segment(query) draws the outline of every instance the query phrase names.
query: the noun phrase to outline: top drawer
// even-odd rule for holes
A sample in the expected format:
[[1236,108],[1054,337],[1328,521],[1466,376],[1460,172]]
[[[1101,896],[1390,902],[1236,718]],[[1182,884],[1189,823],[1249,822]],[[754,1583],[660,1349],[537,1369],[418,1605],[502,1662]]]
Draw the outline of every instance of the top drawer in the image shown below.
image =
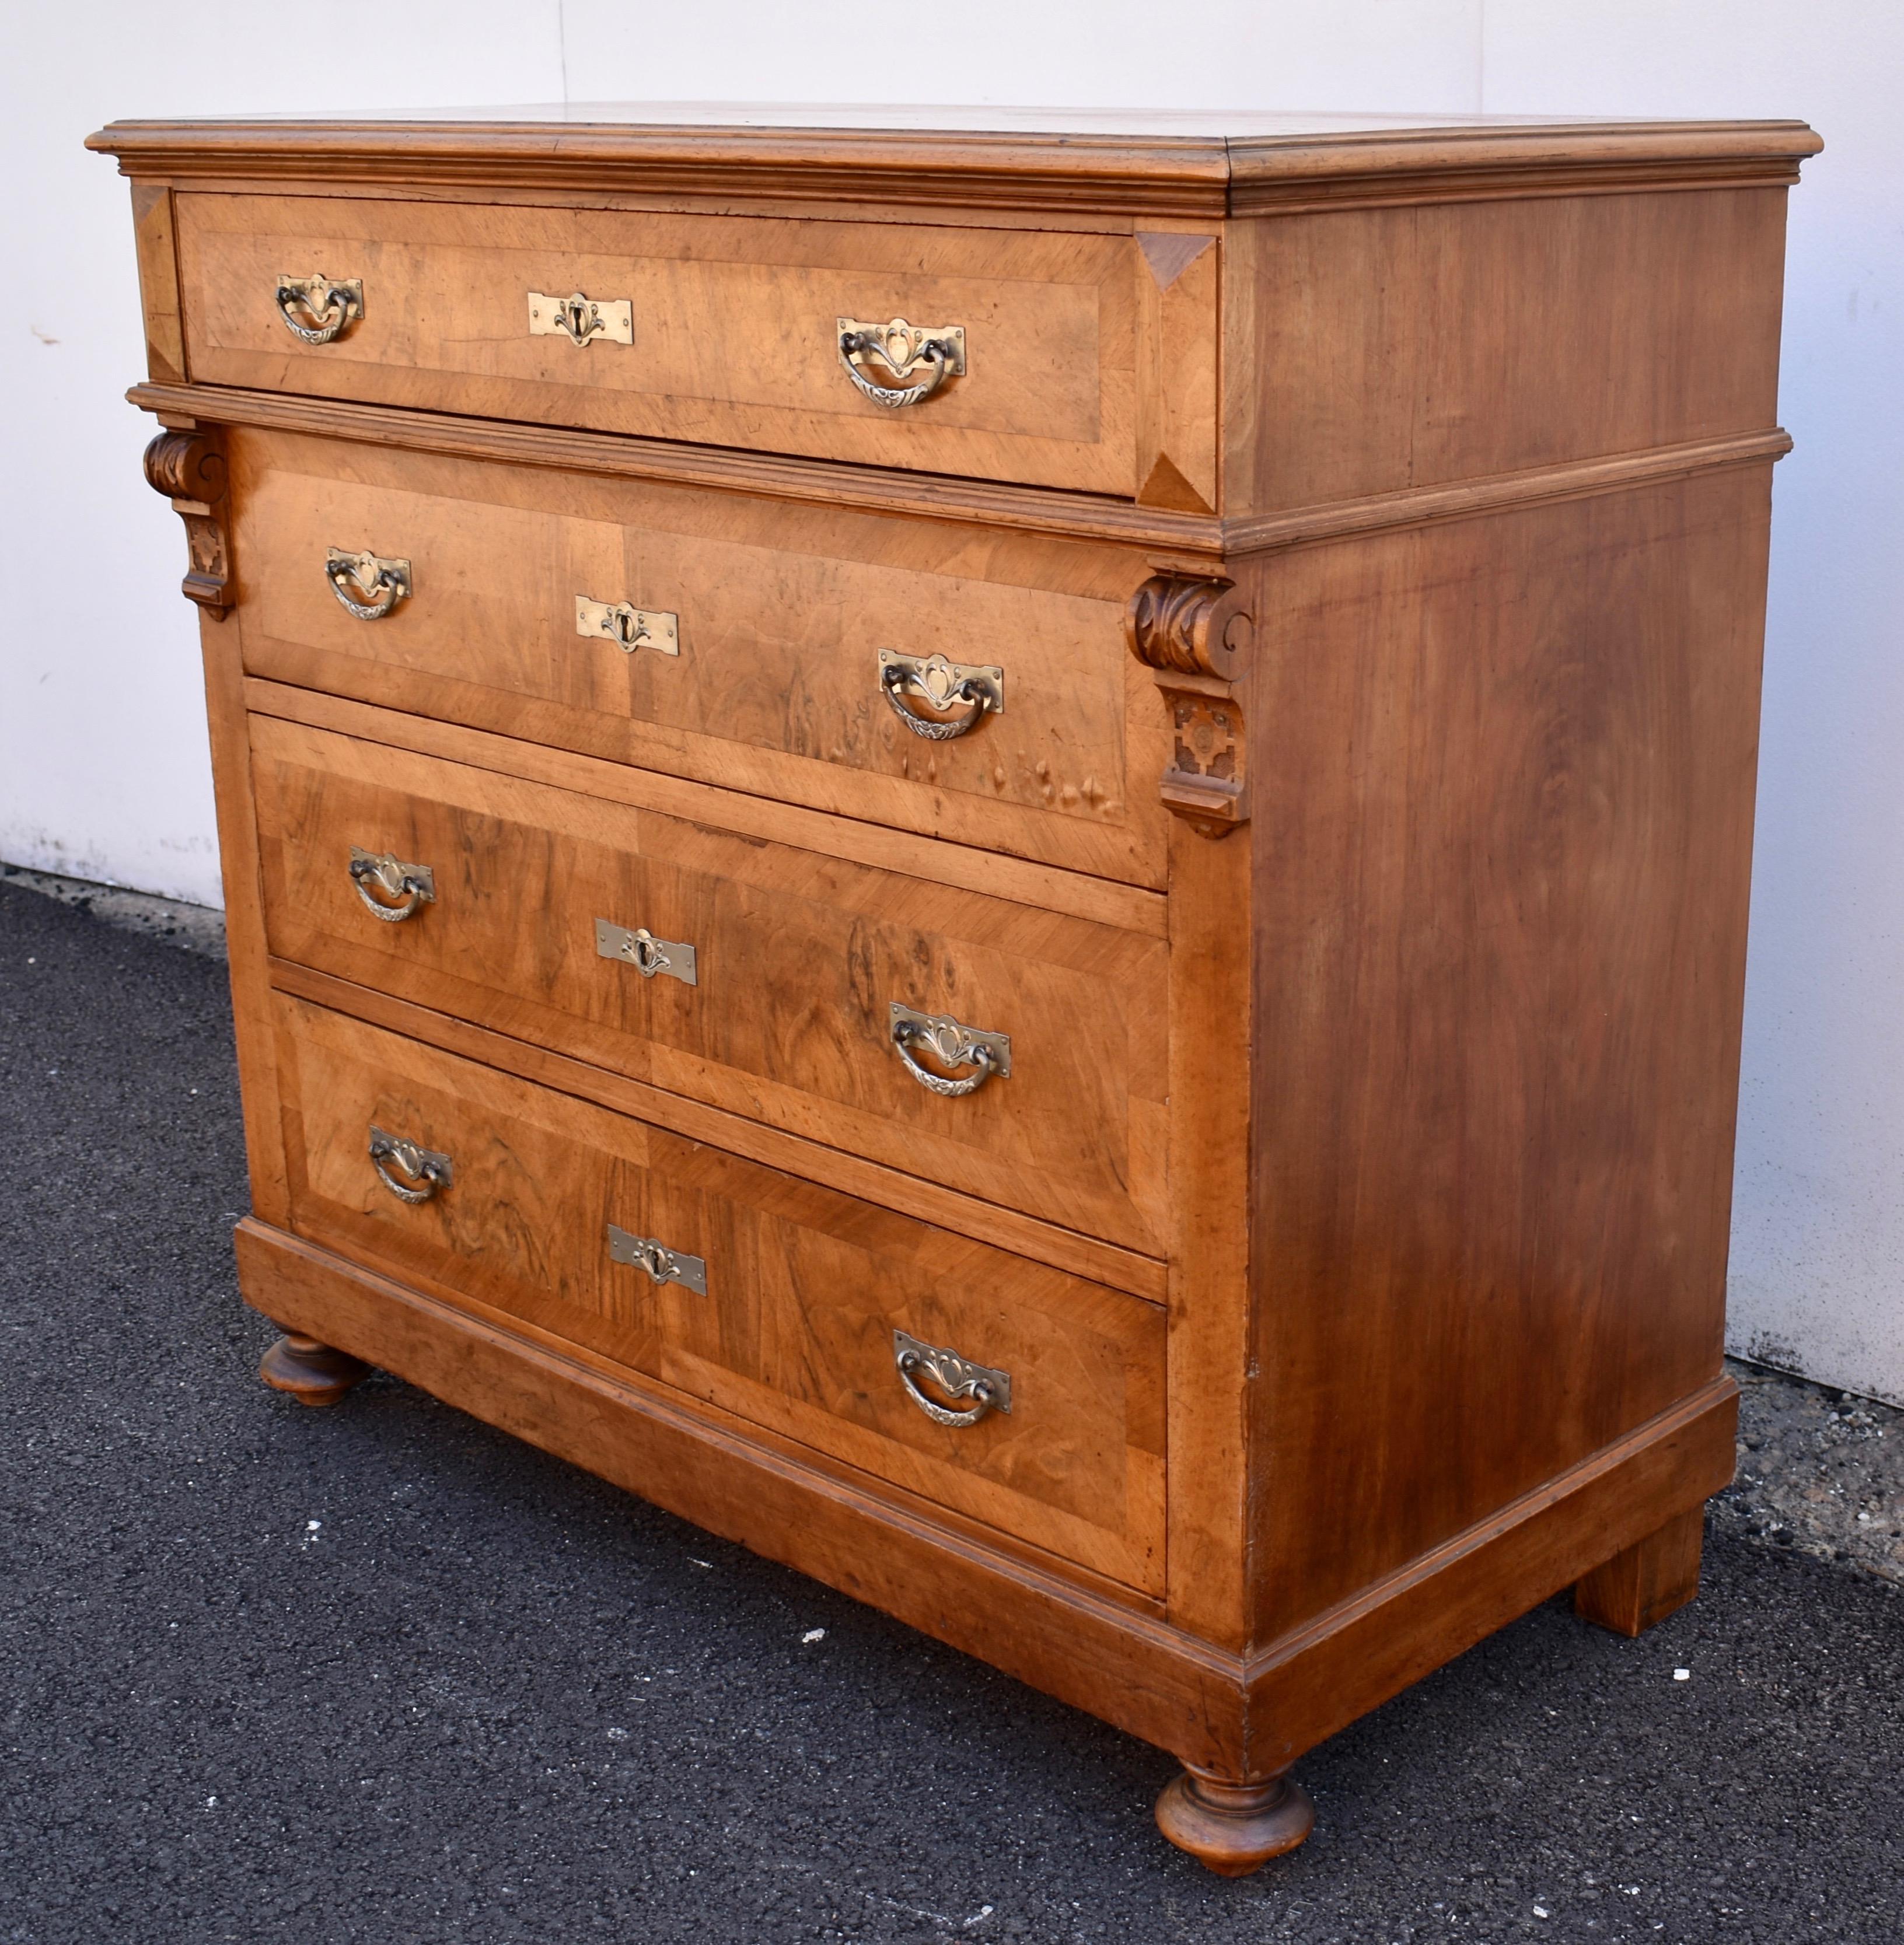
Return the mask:
[[[1137,247],[1131,236],[719,216],[193,193],[177,198],[178,244],[188,361],[194,381],[1117,494],[1135,494]],[[841,319],[883,326],[896,318],[935,335],[958,331],[965,368],[907,404],[882,403],[856,386],[841,350]],[[343,325],[326,343],[307,342],[286,319],[312,329],[312,313],[277,300],[281,280],[315,278],[361,285],[361,313],[339,301],[329,316]],[[892,394],[921,387],[952,361],[930,359],[900,376],[863,352],[857,368]],[[579,344],[555,321],[561,304],[578,293],[598,307]]]

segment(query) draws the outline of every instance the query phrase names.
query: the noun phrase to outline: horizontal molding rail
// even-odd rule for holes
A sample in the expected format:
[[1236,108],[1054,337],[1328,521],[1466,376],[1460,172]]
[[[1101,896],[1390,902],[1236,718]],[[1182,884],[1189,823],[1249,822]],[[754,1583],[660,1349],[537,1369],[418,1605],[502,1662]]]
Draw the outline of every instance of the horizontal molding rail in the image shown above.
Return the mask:
[[937,520],[951,520],[1143,550],[1163,565],[1214,569],[1227,559],[1393,529],[1473,518],[1507,507],[1633,489],[1719,469],[1775,461],[1792,448],[1789,434],[1776,427],[1378,495],[1226,518],[1165,511],[1100,496],[820,461],[224,387],[145,384],[130,389],[128,399],[169,424],[237,425],[515,465],[551,467]]

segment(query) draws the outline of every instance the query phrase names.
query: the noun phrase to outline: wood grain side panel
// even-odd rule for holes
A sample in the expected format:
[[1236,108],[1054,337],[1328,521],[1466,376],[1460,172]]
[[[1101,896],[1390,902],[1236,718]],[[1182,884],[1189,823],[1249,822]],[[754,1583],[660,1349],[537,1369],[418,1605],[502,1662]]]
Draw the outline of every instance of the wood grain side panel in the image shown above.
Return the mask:
[[1242,303],[1254,325],[1248,368],[1230,372],[1227,512],[1236,514],[1350,498],[1765,428],[1775,424],[1785,190],[1773,187],[1423,205],[1259,218],[1230,226],[1229,282],[1251,286]]
[[[724,831],[259,717],[252,730],[269,929],[278,954],[551,1046],[721,1108],[1082,1231],[1160,1254],[1164,1223],[1167,950],[1162,942]],[[931,1093],[910,1075],[890,1042],[893,1003],[1011,1035],[1013,1071],[958,1099]],[[367,912],[347,869],[353,846],[430,866],[436,899],[400,924]],[[694,948],[696,983],[652,977],[597,952],[598,919]]]
[[[336,1241],[394,1270],[544,1329],[1120,1580],[1154,1591],[1162,1575],[1163,1318],[1156,1307],[736,1157],[282,996],[276,1002],[294,1227],[315,1241]],[[908,1398],[893,1365],[893,1328],[1011,1373],[1012,1405],[969,1427],[935,1425]],[[453,1180],[422,1205],[406,1205],[381,1183],[365,1150],[372,1124],[452,1157]],[[607,1223],[704,1259],[705,1295],[610,1259]]]
[[1285,556],[1267,568],[1279,620],[1253,675],[1258,931],[1254,1186],[1262,1409],[1258,1534],[1273,1567],[1262,1583],[1258,1640],[1318,1611],[1607,1444],[1710,1380],[1720,1368],[1756,756],[1770,467]]
[[[210,382],[820,457],[1131,496],[1134,488],[1132,246],[1128,237],[617,211],[192,193],[179,197],[181,255],[194,372]],[[922,405],[894,411],[862,397],[840,365],[837,318],[964,327],[968,371]],[[330,345],[307,347],[287,332],[272,301],[276,276],[297,264],[365,282],[364,317]],[[636,323],[631,346],[528,334],[527,292],[632,301]]]
[[[1125,553],[825,509],[332,442],[248,433],[233,436],[255,671],[833,810],[1021,852],[1138,882],[1162,883],[1162,808],[1128,768],[1160,760],[1161,735],[1146,717],[1131,741],[1121,606],[1145,569]],[[957,739],[934,742],[909,730],[881,690],[880,649],[1003,667],[1005,707]],[[380,622],[356,619],[336,600],[322,569],[332,546],[409,560],[413,593]],[[680,653],[669,656],[576,634],[577,596],[676,615]]]

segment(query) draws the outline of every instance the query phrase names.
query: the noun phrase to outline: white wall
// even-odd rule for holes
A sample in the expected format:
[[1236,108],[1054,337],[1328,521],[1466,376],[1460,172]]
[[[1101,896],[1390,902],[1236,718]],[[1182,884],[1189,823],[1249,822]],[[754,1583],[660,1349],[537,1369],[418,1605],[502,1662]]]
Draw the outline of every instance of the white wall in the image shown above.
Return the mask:
[[1904,1401],[1904,6],[1890,0],[1371,0],[971,1],[890,32],[830,0],[330,0],[319,10],[263,0],[162,9],[122,0],[14,10],[0,142],[8,184],[0,408],[17,444],[5,476],[12,570],[0,638],[0,858],[211,902],[218,892],[192,610],[172,591],[183,568],[182,533],[137,464],[150,427],[119,399],[143,356],[125,184],[79,141],[111,117],[645,98],[994,103],[1806,117],[1828,143],[1793,198],[1782,416],[1798,445],[1779,473],[1733,1261],[1734,1344],[1776,1362]]
[[122,395],[143,373],[143,347],[126,184],[110,161],[81,149],[85,135],[114,116],[402,106],[423,88],[445,105],[561,96],[561,57],[555,0],[529,7],[494,0],[332,0],[314,8],[266,0],[205,0],[187,8],[122,0],[16,0],[8,10],[0,158],[5,183],[0,300],[0,415],[13,445],[4,473],[11,568],[0,613],[0,858],[215,905],[221,900],[194,611],[176,592],[184,566],[182,528],[143,480],[139,457],[154,428]]

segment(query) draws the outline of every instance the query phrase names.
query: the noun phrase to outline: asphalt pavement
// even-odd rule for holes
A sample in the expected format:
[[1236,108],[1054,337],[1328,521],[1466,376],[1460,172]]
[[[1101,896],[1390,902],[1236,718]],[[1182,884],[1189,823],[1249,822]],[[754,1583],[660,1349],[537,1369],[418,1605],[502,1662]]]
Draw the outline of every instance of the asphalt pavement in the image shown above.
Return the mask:
[[267,1392],[253,1375],[270,1330],[238,1299],[227,1231],[247,1203],[223,966],[5,882],[0,886],[0,1940],[24,1945],[219,1945],[219,1941],[806,1945],[807,1941],[1250,1941],[1594,1940],[1896,1945],[1904,1935],[1904,1593],[1881,1580],[1723,1526],[1711,1533],[1701,1598],[1637,1643],[1588,1627],[1552,1601],[1310,1755],[1298,1770],[1319,1811],[1310,1844],[1251,1879],[1220,1882],[1164,1845],[1149,1820],[1170,1759],[811,1582],[750,1556],[382,1376],[320,1413]]

